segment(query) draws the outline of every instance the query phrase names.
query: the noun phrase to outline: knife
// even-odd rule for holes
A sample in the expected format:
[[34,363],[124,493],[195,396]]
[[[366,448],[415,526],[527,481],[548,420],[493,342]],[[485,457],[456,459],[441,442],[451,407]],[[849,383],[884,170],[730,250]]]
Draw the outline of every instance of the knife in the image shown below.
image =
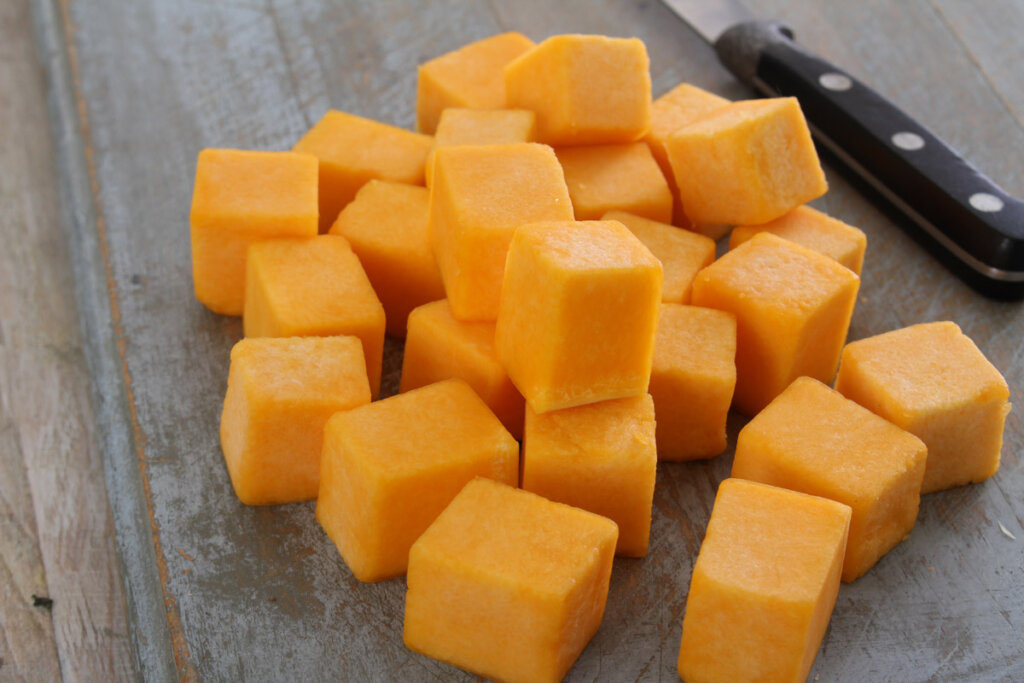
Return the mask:
[[953,272],[983,295],[999,299],[1024,298],[1024,203],[1003,190],[917,121],[861,82],[795,42],[792,31],[780,22],[758,21],[737,0],[661,0],[713,47],[721,61],[738,79],[768,97],[796,96],[817,142],[848,170],[864,181],[908,219],[899,223]]

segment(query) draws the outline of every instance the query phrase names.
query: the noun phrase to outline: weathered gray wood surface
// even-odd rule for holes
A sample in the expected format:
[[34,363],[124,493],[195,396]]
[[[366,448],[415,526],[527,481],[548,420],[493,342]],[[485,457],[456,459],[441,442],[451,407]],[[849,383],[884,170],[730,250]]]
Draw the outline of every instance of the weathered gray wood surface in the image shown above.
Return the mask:
[[[6,0],[0,4],[0,242],[0,445],[0,680],[109,680],[129,680],[133,677],[127,618],[114,546],[114,526],[106,496],[102,462],[93,431],[89,373],[85,361],[70,268],[71,255],[60,225],[52,144],[47,120],[43,73],[37,57],[28,0]],[[33,605],[33,595],[52,598],[52,608]]]
[[[684,79],[733,98],[749,96],[718,64],[712,52],[656,1],[438,2],[186,1],[39,0],[36,19],[48,73],[65,213],[96,395],[98,436],[103,450],[138,668],[148,678],[199,677],[214,680],[418,680],[461,677],[455,669],[407,652],[401,642],[403,580],[365,586],[354,580],[314,520],[311,505],[248,509],[234,499],[218,448],[217,427],[231,345],[242,335],[238,320],[216,316],[194,301],[191,288],[187,218],[196,153],[205,146],[286,149],[330,106],[404,126],[413,124],[416,63],[501,30],[517,29],[536,39],[562,31],[641,36],[649,46],[656,94]],[[1008,417],[1002,469],[990,482],[925,497],[916,531],[865,577],[843,588],[814,675],[826,680],[1024,679],[1024,466],[1020,465],[1024,432],[1019,408]],[[801,41],[863,79],[920,118],[1012,192],[1024,196],[1024,83],[1019,75],[1024,6],[1014,2],[772,2],[758,2],[760,11],[789,19]],[[604,624],[569,676],[573,680],[673,680],[687,586],[718,481],[729,475],[730,452],[710,462],[660,468],[649,557],[617,561]],[[1024,385],[1022,305],[985,301],[950,276],[831,168],[831,190],[817,205],[868,232],[869,250],[851,339],[926,320],[955,319],[1006,376],[1015,397]],[[397,348],[391,348],[390,387],[395,387]],[[742,422],[731,422],[732,443]],[[1002,534],[1000,522],[1020,540]]]

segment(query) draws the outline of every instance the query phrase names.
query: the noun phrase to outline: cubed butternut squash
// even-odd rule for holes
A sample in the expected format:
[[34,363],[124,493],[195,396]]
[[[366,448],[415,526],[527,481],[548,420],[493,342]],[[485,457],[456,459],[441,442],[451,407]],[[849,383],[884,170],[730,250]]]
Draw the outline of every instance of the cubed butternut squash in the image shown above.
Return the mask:
[[506,682],[555,683],[562,680],[599,627],[606,603],[617,533],[616,524],[606,518],[483,478],[470,482],[413,545],[409,555],[403,636],[408,648],[485,677]]
[[452,107],[480,109],[500,109],[506,106],[503,70],[508,63],[534,46],[533,41],[518,32],[506,32],[477,41],[435,58],[419,66],[418,71],[416,110],[418,131],[428,134],[434,133],[443,110]]
[[271,240],[250,246],[247,264],[246,301],[243,328],[246,337],[322,336],[351,335],[358,337],[362,343],[373,397],[379,393],[385,328],[385,313],[357,257],[343,236],[323,235],[303,240]]
[[573,205],[576,220],[598,220],[609,210],[620,210],[661,222],[671,221],[672,200],[668,185],[652,155],[649,147],[642,142],[623,144],[556,148],[556,153],[564,171],[565,179]]
[[651,85],[648,56],[644,43],[636,38],[623,39],[594,35],[558,35],[546,39],[508,64],[504,71],[507,107],[533,110],[537,113],[538,141],[555,146],[619,143],[638,141],[650,127]]
[[661,264],[623,224],[613,221],[547,222],[523,225],[515,231],[509,251],[496,330],[496,350],[509,376],[534,411],[538,413],[616,398],[641,395],[647,392],[661,290]]
[[233,487],[241,502],[251,505],[265,505],[304,501],[316,498],[319,486],[324,427],[331,414],[371,402],[361,342],[353,336],[335,337],[242,339],[232,348],[228,384],[220,424],[220,442]]
[[766,224],[750,226],[735,226],[730,235],[729,245],[731,249],[746,241],[759,232],[769,232],[802,245],[832,258],[859,275],[862,268],[867,242],[865,234],[857,228],[830,216],[809,206],[801,206]]
[[728,311],[737,317],[737,380],[733,406],[749,416],[754,416],[797,377],[806,375],[827,383],[832,382],[851,319],[859,285],[858,276],[832,259],[770,233],[761,233],[716,261],[697,275],[693,285],[692,305]]
[[968,336],[953,322],[941,321],[914,325],[853,342],[844,349],[835,388],[844,395],[920,438],[928,447],[922,493],[929,493],[972,482],[980,482],[992,476],[999,468],[1005,420],[1010,410],[1009,391],[1006,381]]
[[371,180],[359,190],[354,200],[341,211],[329,234],[344,236],[357,256],[385,312],[387,334],[404,338],[408,314],[418,306],[444,297],[443,283],[430,244],[428,232],[429,193],[426,188],[387,181]]
[[242,315],[245,297],[245,265],[248,246],[260,240],[291,237],[309,237],[316,234],[318,181],[316,158],[303,154],[223,149],[204,149],[198,156],[190,217],[193,283],[196,298],[214,312],[237,316]]
[[479,475],[514,486],[518,476],[518,445],[482,401],[464,381],[451,379],[333,415],[324,427],[322,465],[316,516],[356,578],[367,583],[405,574],[410,547],[466,484]]
[[648,551],[657,460],[654,404],[649,395],[600,402],[539,414],[527,408],[522,457],[522,488],[553,500],[605,516],[618,524],[619,532],[616,555],[642,558]]
[[921,440],[815,380],[807,377],[800,377],[751,420],[739,433],[731,476],[757,481],[835,500],[851,507],[852,515],[842,574],[842,581],[851,582],[865,573],[885,554],[908,536],[915,524],[919,505],[921,484],[925,471],[926,447]]
[[371,179],[380,179],[423,186],[425,161],[432,144],[432,137],[341,111],[330,110],[293,146],[293,151],[315,156],[319,161],[319,232],[327,232],[343,208],[353,199],[360,188]]
[[679,674],[685,681],[807,681],[836,601],[851,514],[850,508],[834,501],[740,479],[727,479],[720,484],[703,544],[693,569],[686,605],[678,665]]

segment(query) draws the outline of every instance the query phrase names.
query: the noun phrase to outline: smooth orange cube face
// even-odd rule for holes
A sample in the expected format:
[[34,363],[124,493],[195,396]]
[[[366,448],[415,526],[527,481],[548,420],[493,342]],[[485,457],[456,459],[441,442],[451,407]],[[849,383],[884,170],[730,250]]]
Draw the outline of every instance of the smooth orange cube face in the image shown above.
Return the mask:
[[731,476],[756,481],[835,500],[851,507],[852,515],[842,574],[842,581],[852,581],[867,572],[881,557],[909,535],[916,521],[927,450],[921,440],[815,380],[801,376],[743,428],[739,435]]
[[277,338],[243,339],[232,348],[227,390],[220,425],[221,446],[234,490],[243,504],[268,505],[316,499],[319,487],[324,426],[332,414],[366,404],[371,400],[361,343],[353,336],[318,338]]
[[372,180],[361,188],[353,201],[343,209],[329,234],[344,236],[357,256],[385,311],[387,334],[404,338],[408,314],[418,306],[444,297],[444,288],[429,240],[428,229],[429,191],[425,188],[386,181]]
[[495,324],[491,322],[473,322],[459,321],[453,316],[446,299],[419,306],[410,314],[402,364],[400,391],[404,392],[449,378],[458,378],[467,382],[495,414],[516,440],[522,439],[525,403],[522,396],[512,383],[497,357],[495,346]]
[[[536,117],[533,111],[517,109],[478,109],[450,108],[442,111],[434,138],[434,148],[461,145],[478,145],[524,143],[535,141]],[[429,188],[432,183],[434,150],[431,151],[426,164],[426,183]]]
[[385,313],[358,259],[345,239],[339,236],[324,235],[303,240],[276,240],[258,243],[250,247],[247,266],[246,302],[243,326],[246,337],[326,336],[353,335],[362,342],[371,389],[374,396],[379,393],[385,328]]
[[668,183],[673,197],[672,224],[694,230],[717,240],[722,236],[727,228],[722,226],[696,226],[691,223],[683,210],[679,191],[669,159],[666,144],[668,137],[677,130],[705,115],[728,104],[731,101],[686,83],[682,83],[653,101],[651,109],[651,126],[643,140],[648,144]]
[[190,218],[193,279],[195,295],[199,301],[216,313],[240,316],[244,308],[245,266],[247,247],[256,241],[284,237],[308,237],[316,234],[318,181],[316,159],[310,156],[284,152],[249,151],[225,149],[204,149],[198,156]]
[[559,35],[548,38],[506,66],[504,72],[507,107],[528,109],[537,112],[538,141],[557,146],[620,143],[638,141],[650,127],[651,85],[648,56],[643,42],[635,38],[624,39],[593,35]]
[[724,451],[727,445],[726,422],[736,383],[736,367],[735,363],[737,328],[735,315],[725,311],[674,304],[662,304],[659,316],[649,390],[653,398],[657,420],[657,448],[659,460],[680,461],[714,457]]
[[830,257],[860,276],[867,243],[866,235],[860,230],[809,206],[800,206],[779,218],[764,224],[752,226],[736,226],[730,235],[730,250],[748,240],[759,232],[770,232]]
[[998,470],[1006,417],[1010,411],[1009,390],[1005,379],[955,323],[946,321],[914,325],[850,343],[843,351],[842,360],[835,388],[845,396],[920,438],[928,447],[922,494],[988,479]]
[[472,389],[460,380],[447,380],[332,416],[324,429],[322,467],[316,516],[356,578],[367,583],[399,576],[406,572],[410,547],[465,485],[479,475],[515,486],[518,474],[518,445]]
[[642,395],[647,392],[661,292],[661,265],[634,235],[616,221],[550,222],[522,225],[515,233],[509,251],[495,336],[498,355],[512,380],[534,411],[540,413],[611,399]]
[[319,226],[321,232],[326,232],[335,221],[340,211],[353,199],[360,188],[372,178],[423,186],[425,161],[433,142],[431,137],[337,110],[330,110],[293,146],[293,151],[313,155],[319,159]]
[[522,144],[444,147],[436,150],[429,222],[430,237],[453,314],[458,320],[493,321],[497,316],[507,251],[514,231],[520,224],[548,220],[573,220],[573,210],[560,165],[552,149],[540,144]]
[[417,131],[433,135],[443,111],[448,108],[500,109],[506,106],[503,70],[507,64],[534,46],[533,41],[518,32],[506,32],[475,42],[424,63],[418,67],[417,102]]
[[617,534],[616,524],[606,518],[481,478],[468,484],[413,545],[409,555],[403,641],[410,649],[491,679],[515,682],[557,683],[566,675],[600,625],[606,602]]
[[651,252],[663,265],[662,302],[690,304],[692,283],[698,272],[712,263],[715,259],[716,245],[711,238],[672,226],[666,223],[655,221],[622,211],[610,211],[602,216],[602,220],[616,220],[626,226]]
[[684,618],[678,666],[679,675],[686,681],[805,681],[816,657],[835,604],[851,513],[849,507],[834,501],[740,479],[727,479],[720,484],[703,544],[693,570]]
[[661,222],[671,221],[672,200],[668,185],[647,145],[642,142],[624,144],[558,148],[556,153],[564,171],[565,179],[573,205],[576,220],[598,220],[609,210],[621,210]]
[[648,550],[657,460],[654,404],[649,395],[606,401],[538,414],[527,408],[522,457],[522,488],[554,501],[565,503],[609,518],[618,525],[619,533],[616,555],[642,558]]
[[692,223],[698,225],[740,225],[766,223],[825,193],[828,186],[798,101],[791,97],[737,102],[715,110],[670,135],[666,145],[684,211]]
[[728,311],[737,317],[737,381],[733,406],[750,417],[755,415],[796,378],[805,375],[829,384],[834,376],[851,319],[859,285],[859,277],[832,259],[769,233],[762,233],[720,258],[697,275],[693,285],[692,305]]

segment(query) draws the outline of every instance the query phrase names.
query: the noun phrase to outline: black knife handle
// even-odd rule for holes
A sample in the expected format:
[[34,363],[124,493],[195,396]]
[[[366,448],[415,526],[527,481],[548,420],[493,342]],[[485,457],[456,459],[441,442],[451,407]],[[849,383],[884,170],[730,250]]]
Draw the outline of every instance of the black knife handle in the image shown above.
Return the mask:
[[1024,202],[1010,195],[955,152],[930,131],[873,90],[796,43],[787,27],[776,23],[750,22],[731,27],[716,40],[715,48],[722,62],[739,78],[767,96],[796,96],[815,137],[835,158],[868,183],[913,222],[910,232],[923,241],[949,268],[984,295],[1009,299],[1024,297]]

